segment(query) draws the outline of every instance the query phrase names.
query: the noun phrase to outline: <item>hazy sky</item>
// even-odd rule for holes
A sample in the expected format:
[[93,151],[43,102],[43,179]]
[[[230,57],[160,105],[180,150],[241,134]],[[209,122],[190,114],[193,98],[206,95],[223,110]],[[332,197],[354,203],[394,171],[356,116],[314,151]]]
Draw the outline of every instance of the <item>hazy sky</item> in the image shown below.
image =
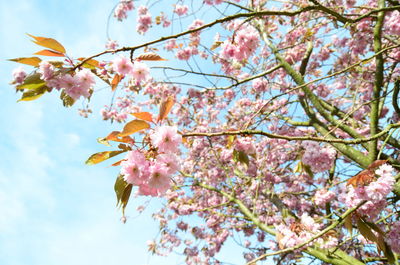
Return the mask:
[[[138,198],[132,200],[127,213],[130,217],[127,224],[123,225],[119,220],[120,212],[114,207],[116,203],[113,186],[118,169],[107,167],[108,163],[88,167],[83,163],[90,154],[104,150],[104,146],[98,144],[95,138],[103,136],[112,129],[110,125],[100,120],[97,113],[90,119],[85,119],[77,115],[76,110],[64,109],[56,95],[46,95],[37,101],[15,103],[18,98],[10,84],[12,68],[19,66],[4,59],[28,56],[40,48],[32,43],[25,33],[56,38],[76,57],[101,51],[106,40],[105,27],[108,14],[117,1],[109,0],[83,1],[39,0],[16,0],[12,1],[0,1],[0,80],[1,84],[0,147],[0,264],[5,265],[81,265],[94,264],[98,265],[123,264],[183,264],[183,256],[173,256],[162,259],[148,255],[146,241],[156,236],[159,228],[150,217],[150,208],[138,217],[134,209],[146,199]],[[151,203],[152,208],[156,208],[160,201],[153,199]],[[119,25],[114,20],[113,25],[123,28],[128,24]],[[112,34],[119,35],[118,30]],[[32,68],[26,66],[29,72]],[[121,37],[128,40],[128,36]]]

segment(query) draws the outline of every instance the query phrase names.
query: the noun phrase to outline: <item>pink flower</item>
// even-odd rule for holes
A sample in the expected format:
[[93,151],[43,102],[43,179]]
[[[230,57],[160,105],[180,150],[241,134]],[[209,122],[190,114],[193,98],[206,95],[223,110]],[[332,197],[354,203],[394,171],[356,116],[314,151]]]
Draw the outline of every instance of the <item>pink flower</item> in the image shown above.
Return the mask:
[[162,126],[157,128],[156,128],[154,132],[150,137],[151,137],[151,141],[154,146],[157,147],[160,152],[169,153],[173,153],[178,151],[179,145],[182,141],[182,137],[181,135],[177,133],[177,128],[174,126]]
[[390,227],[390,230],[385,240],[391,247],[394,252],[399,253],[400,253],[400,221],[398,221],[388,227]]
[[133,65],[133,67],[130,73],[136,80],[138,82],[144,81],[148,79],[149,79],[149,69],[147,65],[143,63],[139,62],[135,62]]
[[124,180],[128,183],[136,185],[140,185],[144,183],[145,179],[146,179],[147,171],[146,171],[149,165],[148,161],[146,160],[144,154],[137,150],[134,151],[130,151],[127,153],[126,160],[121,162],[121,170],[120,172],[123,176]]
[[176,57],[180,60],[189,60],[192,54],[192,50],[188,47],[184,49],[180,49],[176,54]]
[[67,74],[59,77],[60,86],[65,89],[65,91],[68,95],[74,99],[78,99],[80,95],[79,90],[80,90],[78,81],[76,77],[69,75],[71,74]]
[[131,73],[133,69],[133,65],[131,61],[127,58],[125,57],[120,56],[122,57],[117,57],[113,62],[113,70],[117,72],[117,73],[121,75],[125,75]]
[[40,73],[41,77],[42,80],[47,81],[53,78],[54,76],[54,66],[47,61],[43,61],[39,63],[39,68],[38,72]]
[[119,46],[117,42],[118,41],[112,40],[108,40],[108,41],[105,46],[106,48],[107,49],[114,50]]
[[168,170],[166,167],[159,163],[154,163],[149,169],[150,176],[147,182],[147,183],[151,188],[156,189],[158,194],[162,194],[163,193],[169,188],[170,184],[170,180],[168,172]]
[[185,15],[186,14],[188,10],[188,6],[184,5],[175,5],[175,7],[174,12],[179,16]]
[[178,170],[180,169],[180,165],[179,165],[177,156],[173,154],[169,153],[170,154],[161,154],[156,157],[156,161],[167,169],[167,173],[169,174],[173,174]]
[[26,76],[26,72],[25,71],[22,67],[17,67],[19,68],[14,69],[12,73],[14,79],[13,82],[18,84],[22,84]]
[[323,206],[327,203],[331,201],[335,196],[335,195],[332,191],[328,191],[325,189],[319,189],[315,194],[314,201],[315,199],[315,204],[319,206]]
[[237,138],[235,142],[235,148],[237,151],[241,151],[247,154],[255,154],[256,152],[256,150],[253,141],[250,137],[239,137],[241,138]]
[[127,11],[134,9],[133,1],[131,0],[121,0],[117,7],[115,8],[114,13],[114,17],[115,17],[120,21],[127,18]]
[[75,76],[76,77],[78,81],[83,94],[86,98],[89,96],[88,92],[90,89],[95,83],[94,76],[91,71],[87,69],[83,69],[83,70],[78,71]]

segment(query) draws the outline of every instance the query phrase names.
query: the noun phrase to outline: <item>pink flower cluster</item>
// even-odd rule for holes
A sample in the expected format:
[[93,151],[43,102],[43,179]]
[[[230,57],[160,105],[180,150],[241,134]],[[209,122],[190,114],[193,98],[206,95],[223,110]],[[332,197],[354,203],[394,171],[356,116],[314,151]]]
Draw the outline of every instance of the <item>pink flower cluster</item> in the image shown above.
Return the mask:
[[236,139],[234,144],[237,151],[241,151],[247,154],[251,155],[256,153],[256,150],[253,139],[249,137],[240,137]]
[[268,87],[268,83],[266,79],[264,78],[257,78],[252,81],[252,88],[253,88],[255,93],[261,93],[266,91]]
[[62,88],[64,89],[65,93],[75,100],[77,100],[82,96],[86,98],[90,97],[90,89],[94,86],[95,82],[94,76],[89,69],[84,69],[77,71],[74,75],[68,74],[56,74],[54,66],[50,63],[46,61],[42,61],[39,65],[38,73],[40,73],[40,78],[45,81],[47,86],[51,88],[61,89]]
[[143,6],[140,6],[138,9],[137,25],[136,29],[138,33],[143,34],[148,31],[152,23],[152,19],[151,15],[148,11],[147,7]]
[[181,16],[186,15],[188,10],[188,6],[186,5],[175,5],[174,12],[175,13],[179,16]]
[[246,24],[239,20],[237,20],[232,24],[227,26],[229,30],[235,30],[236,32],[232,39],[226,40],[221,46],[221,50],[220,54],[222,58],[227,59],[234,59],[238,61],[241,61],[248,58],[253,55],[256,49],[259,45],[259,35],[255,28]]
[[312,171],[317,173],[322,172],[328,170],[332,167],[336,154],[336,150],[329,146],[323,147],[320,146],[319,143],[311,141],[305,141],[301,144],[304,147],[305,151],[302,158],[302,162],[310,166]]
[[[308,215],[307,213],[303,213],[300,219],[300,223],[293,223],[290,225],[281,224],[276,226],[276,231],[282,236],[279,239],[279,243],[282,248],[289,248],[305,242],[310,239],[322,229],[322,225],[315,222],[313,218]],[[329,248],[333,247],[338,244],[338,239],[332,236],[328,236],[327,238],[320,237],[314,240],[313,243],[315,242],[320,245],[321,248]],[[292,228],[297,227],[299,228]]]
[[134,8],[133,0],[121,0],[119,4],[117,6],[114,11],[114,17],[115,17],[120,21],[127,18],[127,12],[133,10]]
[[394,252],[399,253],[400,253],[400,221],[397,221],[390,226],[390,230],[387,234],[386,237],[386,241],[390,246]]
[[110,39],[110,41],[109,39],[105,46],[107,48],[105,49],[114,50],[119,46],[117,41],[113,40]]
[[158,155],[154,158],[147,158],[143,152],[139,150],[129,151],[125,161],[121,162],[121,173],[124,177],[125,181],[139,187],[139,195],[162,196],[169,188],[171,184],[170,176],[176,172],[180,168],[177,155],[176,154],[179,150],[179,145],[182,141],[182,137],[178,133],[176,127],[166,126],[162,126],[157,128],[156,128],[150,136],[152,145],[158,149]]
[[150,71],[148,67],[145,63],[139,62],[137,61],[133,63],[127,58],[122,56],[115,58],[112,63],[114,71],[121,75],[130,75],[134,78],[137,83],[148,80],[149,78],[149,71]]
[[13,79],[13,81],[11,82],[18,84],[22,84],[27,75],[25,71],[22,67],[17,67],[19,68],[14,69],[12,73]]
[[325,189],[319,189],[315,194],[314,198],[315,204],[319,206],[323,206],[327,203],[331,201],[331,200],[335,198],[335,193],[329,190],[329,191]]
[[380,213],[387,203],[385,197],[392,191],[395,181],[393,174],[394,170],[392,166],[385,164],[376,169],[374,173],[380,177],[377,180],[370,183],[369,185],[356,187],[350,186],[348,187],[348,191],[340,196],[339,199],[343,202],[350,208],[356,206],[363,201],[365,200],[368,202],[363,205],[356,211],[363,216],[368,216],[372,219],[376,217]]
[[387,32],[390,34],[396,35],[400,35],[400,12],[397,10],[390,14],[388,19],[385,22],[385,27],[387,28]]

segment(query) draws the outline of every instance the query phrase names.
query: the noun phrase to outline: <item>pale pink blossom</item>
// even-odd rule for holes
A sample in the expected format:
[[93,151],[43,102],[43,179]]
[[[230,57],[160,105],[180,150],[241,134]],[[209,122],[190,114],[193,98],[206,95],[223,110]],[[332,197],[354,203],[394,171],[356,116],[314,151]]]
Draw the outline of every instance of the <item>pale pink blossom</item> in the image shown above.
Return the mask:
[[127,12],[134,9],[133,0],[121,0],[119,4],[117,6],[114,11],[114,17],[115,17],[120,21],[127,18]]
[[39,72],[41,76],[41,78],[42,80],[47,81],[53,78],[54,76],[54,71],[55,69],[53,65],[47,61],[41,61],[39,65],[38,73]]
[[121,168],[120,172],[126,182],[132,184],[137,185],[141,185],[145,181],[148,174],[147,171],[149,164],[145,157],[143,153],[137,150],[129,151],[126,156],[125,160],[121,162]]
[[112,63],[114,71],[121,75],[125,75],[131,73],[133,70],[133,66],[132,62],[128,58],[121,56],[116,58],[115,58]]
[[25,71],[22,67],[17,67],[19,68],[14,69],[12,73],[13,77],[13,82],[17,84],[22,84],[27,75]]
[[186,14],[188,10],[188,6],[184,5],[175,5],[175,7],[174,12],[179,16],[185,15]]
[[167,173],[169,174],[173,174],[180,169],[180,165],[178,159],[178,157],[174,154],[170,154],[159,154],[156,158],[157,163],[158,163],[162,165],[167,169]]
[[177,128],[174,126],[161,126],[156,128],[154,132],[150,135],[152,144],[156,147],[157,147],[160,152],[168,153],[172,153],[177,152],[182,141],[182,137],[181,135],[177,133]]
[[130,73],[137,82],[146,81],[150,77],[149,73],[150,71],[148,67],[145,63],[139,62],[135,62],[130,72]]
[[75,76],[77,79],[79,83],[80,88],[82,91],[82,95],[85,95],[83,96],[88,97],[88,91],[92,88],[95,83],[94,76],[92,72],[88,69],[83,69],[79,71],[78,71]]
[[117,41],[113,40],[110,39],[110,41],[109,39],[105,46],[107,48],[105,49],[114,50],[119,46]]

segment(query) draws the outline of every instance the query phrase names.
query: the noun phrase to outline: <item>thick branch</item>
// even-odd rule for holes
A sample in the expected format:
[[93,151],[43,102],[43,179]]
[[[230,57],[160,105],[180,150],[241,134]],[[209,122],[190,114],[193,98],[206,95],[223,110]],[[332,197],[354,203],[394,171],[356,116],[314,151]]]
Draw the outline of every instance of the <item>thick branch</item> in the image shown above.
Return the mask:
[[[370,132],[372,136],[378,132],[379,116],[379,110],[380,96],[381,90],[383,86],[384,74],[384,61],[383,56],[384,55],[380,54],[375,57],[376,70],[375,77],[375,81],[372,96],[371,110],[370,119]],[[376,24],[374,28],[374,52],[378,53],[382,50],[381,36],[385,13],[382,11],[378,13],[378,18]],[[378,152],[377,146],[379,141],[376,139],[369,143],[368,152],[368,157],[371,163],[375,160]],[[385,8],[385,0],[378,0],[378,8]]]

